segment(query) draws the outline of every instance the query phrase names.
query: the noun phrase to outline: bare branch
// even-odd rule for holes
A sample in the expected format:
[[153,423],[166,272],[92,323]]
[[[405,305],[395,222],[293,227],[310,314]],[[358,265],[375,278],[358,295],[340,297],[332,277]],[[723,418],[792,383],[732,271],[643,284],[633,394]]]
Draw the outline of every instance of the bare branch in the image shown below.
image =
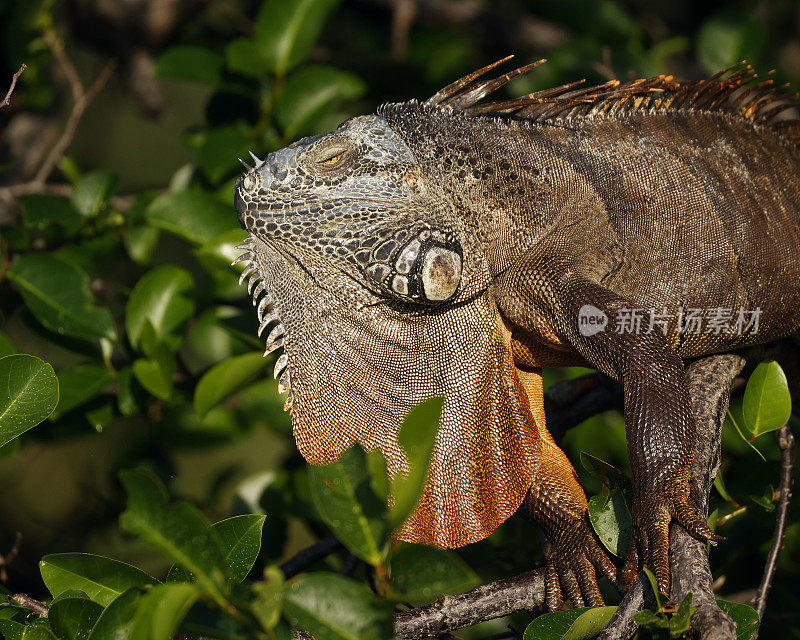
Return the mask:
[[[652,590],[644,573],[640,573],[623,598],[603,632],[598,636],[597,640],[627,640],[632,637],[638,627],[633,618],[636,613],[642,609],[646,601],[646,594],[652,599]],[[650,604],[649,599],[646,604]]]
[[8,106],[10,102],[10,98],[16,86],[18,80],[22,73],[27,69],[27,65],[23,63],[20,67],[18,71],[12,76],[12,80],[9,88],[2,102],[0,102],[0,107],[4,107]]
[[335,535],[331,534],[322,538],[315,544],[307,548],[303,549],[287,561],[280,565],[281,570],[287,579],[296,575],[315,563],[323,559],[329,555],[342,548],[342,544]]
[[[81,84],[79,90],[73,86],[73,96],[77,95],[71,112],[61,136],[53,147],[37,173],[31,182],[35,184],[44,184],[49,177],[57,163],[71,144],[80,121],[86,109],[110,78],[117,65],[117,59],[112,59],[105,66],[88,91],[84,91]],[[69,60],[64,54],[63,59]],[[77,81],[80,85],[80,80],[76,76]]]
[[[34,194],[48,195],[65,198],[70,198],[72,193],[73,186],[63,183],[55,184],[27,182],[6,187],[0,187],[0,200],[11,201],[18,198]],[[136,199],[136,195],[117,195],[110,198],[109,202],[113,208],[122,211],[126,210],[131,207]]]
[[10,595],[9,597],[24,607],[30,609],[42,618],[47,618],[49,614],[49,607],[43,603],[25,594],[20,593]]
[[83,84],[76,69],[66,53],[60,40],[52,29],[46,29],[43,34],[43,39],[50,49],[55,59],[65,76],[68,82],[72,93],[73,101],[77,103],[84,95],[85,92]]
[[510,614],[522,610],[535,610],[543,607],[545,596],[545,568],[485,585],[472,591],[454,596],[446,596],[433,604],[397,613],[394,620],[394,631],[397,636],[415,640],[438,636],[446,632]]
[[[792,493],[794,458],[794,438],[788,425],[784,425],[777,433],[778,444],[782,452],[781,474],[779,488],[780,494],[778,510],[772,546],[769,553],[762,580],[752,604],[757,611],[761,620],[765,611],[767,595],[770,589],[776,568],[778,557],[783,546]],[[756,640],[760,626],[754,633],[751,640]]]
[[[709,494],[719,466],[721,456],[720,443],[722,429],[734,380],[745,363],[741,357],[733,355],[720,355],[697,361],[687,367],[686,381],[692,400],[697,432],[698,445],[692,469],[692,492],[699,510],[702,514],[707,515]],[[713,591],[713,580],[709,563],[706,543],[696,539],[678,524],[673,522],[670,531],[672,582],[671,598],[675,602],[681,602],[688,593],[692,593],[692,604],[698,608],[692,618],[692,627],[697,637],[703,640],[736,640],[736,625],[730,617],[718,607]]]
[[15,540],[9,552],[4,556],[0,555],[0,582],[4,583],[8,582],[8,577],[7,568],[16,558],[19,554],[23,539],[22,532],[16,531]]

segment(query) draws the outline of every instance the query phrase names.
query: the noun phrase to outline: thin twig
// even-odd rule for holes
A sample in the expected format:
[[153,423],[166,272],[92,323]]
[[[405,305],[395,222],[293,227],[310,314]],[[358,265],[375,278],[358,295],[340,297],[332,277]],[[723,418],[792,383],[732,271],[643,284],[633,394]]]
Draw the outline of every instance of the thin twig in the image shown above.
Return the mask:
[[[0,200],[5,200],[9,201],[22,197],[34,194],[49,195],[64,198],[70,198],[73,190],[73,186],[65,183],[59,183],[55,184],[49,183],[40,184],[32,182],[28,182],[0,188]],[[120,195],[112,196],[109,201],[110,206],[117,210],[124,211],[131,207],[138,196],[132,195]]]
[[49,614],[49,607],[45,604],[25,594],[19,593],[10,595],[10,599],[14,600],[22,606],[31,610],[42,618],[47,618]]
[[[44,184],[49,177],[58,162],[72,142],[78,126],[87,108],[109,80],[117,65],[117,59],[110,59],[93,83],[89,90],[84,92],[81,84],[81,89],[77,94],[70,114],[62,134],[51,150],[41,167],[31,182],[35,184]],[[76,90],[73,86],[73,96],[76,96]],[[57,56],[58,61],[62,60]],[[66,56],[62,57],[67,60]]]
[[23,538],[22,533],[17,531],[15,536],[15,540],[11,549],[5,556],[0,555],[0,582],[5,583],[8,581],[7,567],[14,561],[19,554]]
[[315,544],[300,551],[287,561],[280,565],[281,570],[287,579],[294,576],[338,550],[342,547],[342,543],[332,533],[322,538]]
[[23,63],[20,67],[18,71],[12,76],[12,80],[9,88],[2,102],[0,102],[0,107],[4,107],[8,106],[10,102],[10,98],[16,86],[18,80],[22,73],[27,69],[27,65]]
[[[769,553],[762,580],[752,604],[758,613],[761,620],[765,611],[767,596],[772,584],[777,564],[778,557],[783,546],[792,493],[794,458],[794,438],[787,423],[777,433],[778,444],[782,452],[781,461],[780,494],[778,510],[772,546]],[[751,640],[756,640],[760,626],[752,635]]]
[[83,84],[75,67],[70,59],[67,55],[60,40],[52,29],[48,29],[43,32],[43,39],[50,49],[55,59],[65,76],[68,82],[72,93],[73,101],[76,102],[82,98],[85,92]]

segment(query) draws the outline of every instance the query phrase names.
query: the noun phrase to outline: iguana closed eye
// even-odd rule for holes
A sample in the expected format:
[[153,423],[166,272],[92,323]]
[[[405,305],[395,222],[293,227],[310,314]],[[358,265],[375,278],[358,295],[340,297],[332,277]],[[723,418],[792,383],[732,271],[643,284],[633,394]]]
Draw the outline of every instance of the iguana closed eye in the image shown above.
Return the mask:
[[573,84],[506,101],[480,104],[479,100],[534,64],[492,80],[479,80],[494,64],[454,83],[426,101],[383,105],[377,114],[350,119],[330,134],[307,138],[268,156],[237,182],[235,202],[240,221],[249,234],[243,258],[268,350],[284,347],[276,368],[301,453],[313,464],[329,463],[354,443],[384,452],[391,474],[402,473],[408,465],[396,438],[397,427],[410,408],[429,396],[444,395],[446,401],[424,492],[417,510],[397,535],[405,540],[452,548],[482,539],[524,504],[549,537],[548,607],[558,608],[566,594],[575,605],[601,603],[595,572],[615,578],[616,570],[594,538],[586,519],[586,501],[571,466],[547,432],[542,405],[541,366],[591,365],[622,382],[634,492],[634,535],[622,582],[630,582],[641,561],[655,570],[662,591],[669,591],[668,528],[673,517],[700,539],[714,538],[690,497],[688,477],[696,439],[690,399],[683,382],[683,359],[783,337],[800,329],[800,129],[795,102],[758,83],[749,67],[738,67],[701,82],[677,83],[669,76],[579,89]]

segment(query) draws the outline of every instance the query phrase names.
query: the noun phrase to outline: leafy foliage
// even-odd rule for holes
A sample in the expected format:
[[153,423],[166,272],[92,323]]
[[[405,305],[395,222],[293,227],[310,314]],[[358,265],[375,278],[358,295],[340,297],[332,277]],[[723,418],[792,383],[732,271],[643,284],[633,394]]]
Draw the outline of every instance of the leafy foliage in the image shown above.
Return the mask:
[[[20,530],[27,536],[20,560],[30,571],[9,574],[9,590],[31,590],[51,608],[46,620],[2,595],[0,633],[11,639],[171,638],[176,634],[205,637],[286,639],[293,624],[324,640],[386,637],[393,605],[420,604],[528,569],[542,553],[529,523],[513,519],[487,540],[460,550],[442,551],[396,542],[388,533],[406,520],[419,498],[443,400],[434,398],[411,412],[399,433],[410,471],[388,480],[380,452],[353,449],[327,467],[306,469],[294,451],[289,423],[273,381],[262,381],[275,356],[263,357],[254,312],[231,264],[244,237],[232,208],[233,183],[251,149],[261,156],[302,136],[326,131],[382,102],[428,95],[452,79],[508,52],[497,48],[496,32],[507,33],[522,62],[547,55],[549,63],[509,86],[509,97],[585,77],[712,73],[745,57],[765,71],[779,59],[778,78],[798,81],[795,8],[785,0],[757,13],[745,2],[667,14],[615,0],[570,4],[511,1],[465,18],[427,7],[404,37],[400,20],[375,4],[315,0],[185,3],[191,10],[155,37],[143,24],[121,36],[108,16],[99,17],[80,3],[15,2],[0,5],[4,72],[28,64],[9,106],[0,110],[10,140],[28,127],[59,130],[72,106],[49,41],[62,42],[84,81],[111,56],[121,56],[120,75],[87,112],[43,188],[24,190],[13,207],[0,197],[0,469],[12,482],[0,496],[0,546]],[[731,594],[756,583],[774,516],[779,451],[764,434],[792,421],[788,383],[778,363],[760,365],[732,404],[713,522],[729,540],[712,554]],[[622,416],[608,412],[571,430],[563,441],[590,492],[589,519],[606,549],[624,559],[630,534],[630,491]],[[525,638],[593,638],[615,608],[543,614],[527,626]],[[796,611],[800,522],[794,509],[774,595],[777,609]],[[31,184],[42,151],[23,135],[0,158],[3,184]],[[332,531],[345,546],[287,581],[278,563]],[[166,110],[161,126],[139,114],[133,100],[148,102],[136,65],[152,54],[154,81]],[[640,623],[655,634],[683,635],[692,610],[687,600],[675,613],[643,612]],[[740,639],[749,638],[759,620],[746,605],[719,601],[738,622]],[[468,639],[505,631],[508,619],[463,632]],[[760,637],[786,637],[779,621],[766,620]],[[97,20],[106,25],[103,38],[86,35]],[[547,383],[579,372],[547,371]],[[521,629],[529,620],[518,615],[509,621]],[[41,584],[29,578],[39,562]],[[133,61],[129,51],[148,52]]]

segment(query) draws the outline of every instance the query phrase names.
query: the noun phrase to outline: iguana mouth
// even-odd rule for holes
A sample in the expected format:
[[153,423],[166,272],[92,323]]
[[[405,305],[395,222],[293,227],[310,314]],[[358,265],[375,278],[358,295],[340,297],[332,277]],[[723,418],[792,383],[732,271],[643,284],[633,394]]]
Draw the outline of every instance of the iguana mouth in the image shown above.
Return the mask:
[[275,300],[267,289],[255,259],[255,253],[253,249],[253,237],[248,237],[244,242],[235,248],[243,250],[242,254],[232,262],[232,266],[245,261],[245,267],[239,278],[240,285],[248,278],[247,289],[257,310],[257,315],[259,322],[258,337],[267,331],[266,345],[264,357],[277,350],[282,349],[274,368],[274,376],[278,381],[278,390],[279,394],[290,392],[284,404],[284,410],[288,410],[292,404],[291,382],[288,367],[288,356],[285,348],[286,332],[275,305]]

